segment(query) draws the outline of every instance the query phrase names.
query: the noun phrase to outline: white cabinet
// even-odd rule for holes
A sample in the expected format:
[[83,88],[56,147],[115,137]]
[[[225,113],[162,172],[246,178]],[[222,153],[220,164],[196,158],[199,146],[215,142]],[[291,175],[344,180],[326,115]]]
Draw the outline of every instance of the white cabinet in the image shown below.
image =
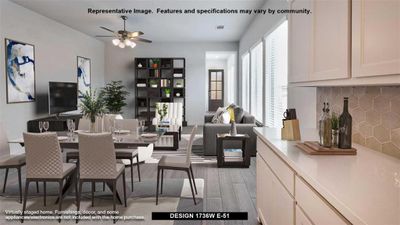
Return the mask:
[[336,0],[334,1],[312,1],[312,9],[311,44],[311,53],[310,80],[322,80],[346,78],[350,77],[350,11],[350,0]]
[[287,225],[294,224],[294,209],[295,203],[292,197],[283,186],[266,163],[262,157],[258,153],[257,158],[257,200],[256,202],[259,218],[263,224],[274,225]]
[[296,213],[296,223],[294,224],[299,225],[313,225],[311,221],[310,221],[299,207],[300,206],[296,206],[296,211],[295,209]]
[[[288,82],[298,82],[309,81],[310,62],[311,52],[311,32],[312,18],[310,15],[302,14],[290,14],[288,20],[289,31],[288,32],[288,41],[289,55]],[[311,8],[312,1],[306,0],[296,0],[291,3],[290,7],[293,9]]]
[[352,76],[359,77],[389,75],[400,74],[400,0],[387,0],[383,1],[371,0],[353,0],[352,5]]
[[312,13],[310,15],[302,14],[291,14],[289,17],[289,82],[294,82],[313,81],[335,79],[348,78],[350,75],[350,0],[321,1],[299,0],[293,0],[290,9],[310,9]]

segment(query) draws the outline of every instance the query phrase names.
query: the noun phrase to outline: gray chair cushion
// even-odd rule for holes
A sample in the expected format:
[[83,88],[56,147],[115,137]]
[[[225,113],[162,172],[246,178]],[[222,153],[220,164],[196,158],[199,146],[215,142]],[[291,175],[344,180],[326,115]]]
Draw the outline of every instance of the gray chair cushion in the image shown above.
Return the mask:
[[4,155],[0,157],[0,166],[16,166],[23,165],[25,162],[25,154],[21,154],[17,155]]
[[186,157],[184,156],[164,156],[166,155],[162,156],[158,164],[158,166],[162,167],[166,167],[183,168],[189,168],[190,164],[190,162],[187,162]]

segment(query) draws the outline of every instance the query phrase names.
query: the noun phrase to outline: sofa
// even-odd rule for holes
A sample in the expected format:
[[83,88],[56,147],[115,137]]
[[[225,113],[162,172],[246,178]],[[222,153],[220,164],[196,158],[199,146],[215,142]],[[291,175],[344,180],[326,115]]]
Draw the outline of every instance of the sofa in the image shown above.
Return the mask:
[[[211,156],[216,156],[216,135],[219,133],[229,133],[231,125],[229,124],[213,123],[211,122],[215,112],[207,112],[204,118],[203,137],[204,155]],[[248,134],[250,137],[247,147],[249,151],[251,156],[256,156],[256,136],[253,130],[254,127],[257,127],[255,117],[245,112],[242,119],[241,123],[236,124],[238,134]],[[241,146],[241,143],[237,142],[235,143],[231,143],[225,142],[227,146],[224,145],[225,148],[237,148]]]

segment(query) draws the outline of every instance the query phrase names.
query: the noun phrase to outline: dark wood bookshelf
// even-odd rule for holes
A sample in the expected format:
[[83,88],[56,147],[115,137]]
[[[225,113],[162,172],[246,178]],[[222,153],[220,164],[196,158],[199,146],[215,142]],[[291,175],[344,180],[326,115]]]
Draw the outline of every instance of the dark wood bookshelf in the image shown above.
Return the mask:
[[[183,103],[183,126],[187,126],[186,117],[186,89],[185,58],[165,58],[153,57],[151,58],[135,58],[135,84],[136,88],[135,95],[136,104],[135,111],[136,118],[141,119],[146,121],[146,125],[152,124],[152,120],[155,116],[155,102],[179,102]],[[166,90],[170,89],[170,96],[166,97]]]

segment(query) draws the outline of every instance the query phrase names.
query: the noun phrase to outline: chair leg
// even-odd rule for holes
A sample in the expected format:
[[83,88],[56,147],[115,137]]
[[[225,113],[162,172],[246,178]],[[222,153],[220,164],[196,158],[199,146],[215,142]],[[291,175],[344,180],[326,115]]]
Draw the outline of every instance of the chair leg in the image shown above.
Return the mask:
[[133,179],[133,160],[131,157],[130,161],[131,165],[130,169],[131,171],[131,190],[133,193],[133,184],[134,186],[133,182],[134,184]]
[[95,186],[95,182],[91,182],[92,187],[91,188],[91,195],[92,193],[91,197],[92,203],[92,207],[94,207],[94,194]]
[[20,198],[19,203],[22,203],[22,186],[21,171],[21,167],[19,167],[17,168],[18,172],[18,176],[19,192]]
[[158,172],[157,170],[157,182],[156,197],[156,205],[158,205],[158,199],[159,185],[159,180],[160,170],[161,169],[157,168]]
[[161,172],[161,189],[160,194],[162,194],[163,190],[163,179],[164,175],[163,177],[164,171],[164,169],[162,169]]
[[[78,180],[76,176],[74,180],[75,181],[73,181],[75,185],[75,195],[76,199],[74,200],[76,200],[76,204],[78,204],[78,194],[79,196],[78,189]],[[77,173],[77,171],[74,172]],[[72,175],[73,177],[75,176],[73,175]]]
[[6,185],[8,176],[9,168],[6,168],[5,176],[4,180],[3,193],[5,193]]
[[191,180],[190,172],[188,168],[186,171],[188,176],[191,189],[193,200],[195,205],[196,205],[195,194],[194,193],[193,186]]
[[127,199],[126,188],[126,184],[125,169],[122,175],[123,177],[123,185],[124,191],[123,189],[124,193],[124,203],[126,208],[127,206]]
[[62,178],[59,182],[59,217],[58,221],[60,224],[61,220],[61,216],[62,204],[63,197],[62,192],[63,186],[63,182]]
[[139,182],[141,182],[140,166],[139,163],[139,155],[136,155],[137,166],[138,174]]
[[78,219],[80,208],[80,201],[82,189],[82,184],[84,183],[80,180],[78,181],[79,183],[78,195],[77,202],[77,212],[78,214],[76,220],[76,222],[77,224],[79,219]]
[[103,193],[105,191],[106,185],[104,181],[103,184]]
[[46,186],[46,181],[43,182],[44,196],[44,206],[46,206],[46,189],[47,191]]
[[192,165],[190,165],[190,169],[191,175],[193,182],[196,195],[198,194],[197,189],[195,182],[194,173],[193,175]]
[[[113,186],[112,184],[113,188],[113,211],[116,211],[116,180],[117,179],[113,180]],[[114,217],[113,222],[114,223],[116,223],[116,219]],[[116,216],[115,214],[114,216]]]
[[36,181],[36,185],[37,193],[39,193],[39,183],[40,182]]
[[22,213],[21,223],[25,222],[24,221],[24,217],[26,208],[26,203],[28,194],[29,186],[30,181],[27,178],[26,182],[24,196],[24,200],[23,204]]

